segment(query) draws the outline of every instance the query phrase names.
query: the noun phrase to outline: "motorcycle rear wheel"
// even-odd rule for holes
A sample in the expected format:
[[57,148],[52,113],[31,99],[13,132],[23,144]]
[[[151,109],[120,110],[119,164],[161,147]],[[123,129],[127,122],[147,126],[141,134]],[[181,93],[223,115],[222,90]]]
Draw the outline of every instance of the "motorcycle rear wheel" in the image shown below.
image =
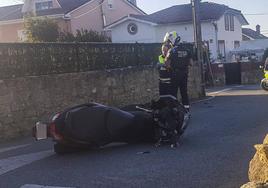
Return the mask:
[[267,80],[266,78],[261,81],[261,86],[263,90],[268,91],[268,78]]

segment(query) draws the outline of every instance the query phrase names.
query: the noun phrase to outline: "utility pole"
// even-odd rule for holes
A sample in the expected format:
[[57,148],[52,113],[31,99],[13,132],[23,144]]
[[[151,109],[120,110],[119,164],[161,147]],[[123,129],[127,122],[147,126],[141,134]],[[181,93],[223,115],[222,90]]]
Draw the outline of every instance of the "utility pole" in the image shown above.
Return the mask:
[[191,0],[192,10],[193,23],[194,33],[194,40],[195,46],[197,50],[197,59],[201,69],[201,73],[202,87],[204,94],[205,92],[205,82],[204,78],[205,78],[204,74],[203,59],[203,49],[201,28],[200,11],[200,1],[202,0]]

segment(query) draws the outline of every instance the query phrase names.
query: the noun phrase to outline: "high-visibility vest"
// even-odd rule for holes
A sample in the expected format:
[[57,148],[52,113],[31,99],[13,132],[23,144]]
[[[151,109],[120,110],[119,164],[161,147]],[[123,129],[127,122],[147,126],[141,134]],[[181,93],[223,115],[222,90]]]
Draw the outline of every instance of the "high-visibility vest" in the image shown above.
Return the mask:
[[165,62],[165,57],[162,55],[160,55],[159,58],[159,62],[160,64],[164,64]]
[[268,79],[268,71],[266,70],[264,71],[265,75],[265,78]]
[[170,71],[167,71],[169,70],[165,67],[164,63],[165,65],[165,58],[166,60],[165,56],[161,55],[159,57],[159,62],[161,65],[160,69],[159,70],[159,80],[161,84],[171,84],[171,76]]

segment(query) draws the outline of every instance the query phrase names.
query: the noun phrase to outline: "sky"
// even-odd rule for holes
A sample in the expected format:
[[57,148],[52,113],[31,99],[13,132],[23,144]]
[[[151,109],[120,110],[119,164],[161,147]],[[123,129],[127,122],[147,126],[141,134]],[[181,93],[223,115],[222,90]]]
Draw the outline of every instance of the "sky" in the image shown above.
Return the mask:
[[[232,8],[236,9],[241,10],[250,24],[249,26],[245,26],[245,27],[249,27],[253,29],[256,29],[257,24],[261,25],[261,31],[265,32],[266,36],[268,33],[268,0],[202,0],[202,2],[208,2],[206,1],[222,4],[224,4]],[[171,6],[181,4],[185,4],[190,2],[190,0],[137,0],[138,6],[147,13],[149,14],[165,8],[167,8]],[[260,14],[258,13],[263,13],[267,15],[245,15],[248,14]]]
[[[244,26],[254,29],[257,24],[261,25],[261,30],[264,34],[268,35],[268,0],[206,0],[207,1],[223,4],[236,9],[241,10],[250,24],[249,26]],[[171,6],[176,5],[188,3],[191,1],[189,0],[137,0],[137,3],[139,7],[147,13],[149,14]],[[12,4],[14,4],[22,2],[22,0],[0,0],[0,6],[4,6]],[[249,14],[265,14],[263,15],[247,15]],[[202,2],[205,2],[205,0],[202,0]]]

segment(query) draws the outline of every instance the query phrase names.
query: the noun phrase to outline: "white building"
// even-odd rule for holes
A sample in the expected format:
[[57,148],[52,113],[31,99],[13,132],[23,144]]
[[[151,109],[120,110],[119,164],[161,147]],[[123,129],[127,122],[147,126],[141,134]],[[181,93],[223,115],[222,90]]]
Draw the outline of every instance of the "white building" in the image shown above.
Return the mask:
[[251,61],[260,62],[262,61],[265,50],[268,48],[268,39],[250,39],[252,40],[242,41],[240,47],[230,51],[230,56],[235,58],[232,58],[232,62],[249,62]]
[[[104,29],[111,30],[112,38],[112,42],[117,43],[132,43],[136,42],[143,43],[161,43],[166,32],[173,31],[177,31],[184,42],[194,42],[194,34],[192,22],[192,11],[190,3],[171,7],[149,15],[130,15],[119,20],[109,25]],[[203,40],[208,42],[210,49],[211,57],[214,59],[221,57],[225,58],[227,53],[231,50],[240,46],[240,42],[242,41],[242,25],[248,25],[248,22],[240,11],[224,5],[213,3],[205,2],[201,4],[200,11],[200,15],[202,23],[202,34]]]

